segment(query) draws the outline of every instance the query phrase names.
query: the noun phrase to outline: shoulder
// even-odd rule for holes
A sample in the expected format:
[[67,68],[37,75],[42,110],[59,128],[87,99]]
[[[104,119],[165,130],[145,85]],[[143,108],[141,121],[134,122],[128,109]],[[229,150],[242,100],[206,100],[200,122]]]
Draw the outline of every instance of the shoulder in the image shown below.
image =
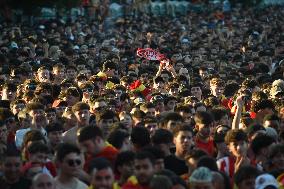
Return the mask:
[[75,189],[87,189],[88,187],[86,184],[78,179],[76,179],[77,181],[77,188]]

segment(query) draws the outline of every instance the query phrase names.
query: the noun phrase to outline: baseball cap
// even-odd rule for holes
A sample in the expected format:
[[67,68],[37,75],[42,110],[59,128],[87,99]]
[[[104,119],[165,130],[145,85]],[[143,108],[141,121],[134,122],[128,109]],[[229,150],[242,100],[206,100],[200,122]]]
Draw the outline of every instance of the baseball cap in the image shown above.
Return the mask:
[[262,174],[258,176],[255,181],[255,189],[263,189],[268,186],[276,187],[274,188],[276,189],[280,186],[279,185],[277,181],[272,175],[268,174]]

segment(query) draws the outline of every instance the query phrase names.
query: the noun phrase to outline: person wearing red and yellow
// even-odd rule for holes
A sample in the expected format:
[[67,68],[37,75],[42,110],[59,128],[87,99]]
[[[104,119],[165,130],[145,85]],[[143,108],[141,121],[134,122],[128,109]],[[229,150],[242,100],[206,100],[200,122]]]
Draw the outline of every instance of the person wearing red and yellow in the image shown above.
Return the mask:
[[118,152],[118,150],[104,140],[102,129],[96,126],[89,126],[81,128],[77,134],[77,138],[80,146],[84,148],[86,153],[86,161],[84,167],[85,171],[87,169],[90,163],[90,161],[94,158],[101,157],[106,159],[110,161],[113,166]]
[[154,174],[154,170],[155,159],[151,153],[143,151],[141,151],[137,153],[134,160],[134,175],[130,177],[129,178],[127,182],[122,186],[122,189],[150,189],[150,186],[149,186],[151,179]]

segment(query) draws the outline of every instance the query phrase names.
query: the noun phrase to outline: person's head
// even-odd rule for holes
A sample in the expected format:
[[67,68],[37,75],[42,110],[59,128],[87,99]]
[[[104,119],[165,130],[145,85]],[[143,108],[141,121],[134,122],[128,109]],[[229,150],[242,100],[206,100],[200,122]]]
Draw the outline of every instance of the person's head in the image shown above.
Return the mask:
[[157,172],[163,170],[165,168],[164,161],[165,155],[163,151],[157,147],[153,146],[150,146],[143,148],[143,151],[145,151],[149,152],[154,156],[155,160],[154,169],[155,167],[155,172]]
[[232,154],[233,156],[237,157],[241,156],[246,155],[248,147],[247,140],[248,142],[247,136],[245,132],[239,129],[234,129],[229,131],[228,131],[225,137],[225,141],[227,145],[229,150]]
[[185,160],[189,170],[189,175],[193,174],[192,173],[197,167],[198,162],[201,157],[207,156],[207,153],[203,150],[195,148],[196,149],[192,149],[185,157]]
[[212,171],[216,171],[217,173],[218,169],[218,168],[215,158],[208,156],[203,156],[200,158],[199,159],[197,163],[197,167],[205,167],[211,170]]
[[263,174],[257,176],[255,180],[255,189],[277,189],[279,188],[279,184],[275,177],[272,175],[267,173],[263,173]]
[[66,67],[66,75],[68,79],[70,79],[74,80],[76,78],[77,72],[77,68],[74,66],[70,65]]
[[149,131],[151,135],[152,136],[158,128],[158,120],[154,117],[150,116],[146,116],[144,119],[144,125]]
[[225,84],[223,80],[219,78],[214,78],[210,80],[210,87],[212,95],[218,98],[219,98],[223,95],[224,91]]
[[264,116],[273,114],[273,112],[275,108],[275,107],[272,101],[270,100],[262,100],[260,101],[256,101],[253,103],[252,104],[251,110],[261,117],[263,120]]
[[138,179],[138,183],[142,185],[142,186],[146,186],[150,184],[150,181],[154,173],[154,167],[155,159],[153,155],[151,153],[143,151],[137,152],[134,159],[134,174],[137,178]]
[[50,72],[48,68],[44,66],[40,67],[37,71],[37,73],[36,77],[39,82],[50,82]]
[[54,123],[48,124],[45,129],[47,133],[47,135],[49,142],[52,146],[56,146],[61,143],[63,142],[63,136],[62,136],[64,129],[62,125],[60,123],[56,122]]
[[163,129],[157,129],[151,139],[154,146],[156,146],[160,149],[166,154],[169,154],[170,152],[170,148],[173,141],[173,134],[169,130]]
[[133,145],[137,150],[147,146],[150,144],[150,133],[147,129],[147,128],[139,126],[137,126],[133,128],[131,134],[131,141],[133,144]]
[[153,88],[159,91],[159,90],[163,90],[165,86],[165,82],[164,79],[160,76],[158,76],[154,78],[154,84]]
[[65,91],[61,91],[61,93],[63,101],[66,101],[68,105],[68,106],[72,106],[76,104],[78,102],[79,102],[81,97],[79,92],[77,88],[75,87],[70,87]]
[[132,146],[131,141],[130,143],[129,136],[130,136],[128,132],[122,129],[116,129],[116,130],[111,131],[108,137],[107,141],[117,149],[120,151],[126,151],[131,150]]
[[1,97],[2,95],[2,100],[9,100],[10,102],[14,100],[15,100],[16,96],[17,87],[16,84],[12,83],[6,83],[2,86]]
[[177,125],[173,130],[173,134],[174,138],[173,139],[173,143],[175,144],[176,150],[176,154],[180,156],[185,156],[190,150],[193,146],[193,132],[192,128],[186,125]]
[[270,161],[270,170],[281,169],[283,169],[284,167],[284,145],[282,144],[278,144],[271,146],[271,147],[269,151],[268,158]]
[[51,175],[44,173],[39,173],[33,177],[32,182],[31,189],[56,189],[56,187],[54,179]]
[[98,126],[103,130],[105,136],[106,135],[109,133],[110,128],[115,121],[115,120],[117,117],[117,116],[114,111],[109,110],[105,109],[107,110],[102,110],[102,111],[96,114],[96,121]]
[[260,171],[256,168],[252,166],[244,166],[237,170],[237,171],[234,176],[234,181],[238,188],[243,189],[253,189],[255,184],[255,180],[258,175],[260,175]]
[[202,94],[202,85],[199,83],[193,83],[191,86],[190,91],[192,96],[194,96],[200,100],[201,100]]
[[214,120],[216,125],[226,125],[230,126],[231,124],[230,116],[229,111],[224,108],[214,108],[211,110],[212,116],[213,114]]
[[84,126],[89,125],[90,117],[90,112],[89,110],[90,108],[88,104],[83,102],[80,102],[76,103],[73,107],[72,105],[72,110],[77,119],[78,125],[80,126]]
[[57,117],[56,110],[55,108],[49,108],[45,109],[45,115],[47,119],[48,124],[55,123],[57,121]]
[[200,75],[202,79],[206,77],[208,74],[208,69],[204,67],[200,67],[199,70],[199,75]]
[[197,189],[201,188],[206,189],[213,189],[213,177],[212,173],[208,168],[204,167],[200,167],[193,171],[193,172],[189,179],[189,185],[191,189]]
[[155,116],[155,105],[153,103],[149,102],[147,103],[145,103],[140,106],[140,110],[141,110],[148,116]]
[[135,153],[131,151],[125,151],[120,153],[119,153],[116,158],[114,168],[116,173],[118,173],[121,177],[126,179],[133,175],[134,169],[134,161]]
[[183,120],[181,115],[176,112],[169,112],[171,113],[167,113],[162,119],[161,124],[162,128],[168,129],[168,130],[172,131],[177,125],[181,124]]
[[34,103],[31,103],[27,104],[26,109],[27,112],[32,119],[34,119],[32,118],[38,119],[43,116],[45,116],[44,113],[44,106],[40,103],[32,102]]
[[162,175],[154,175],[152,179],[151,178],[150,187],[152,189],[161,189],[159,188],[168,189],[172,189],[173,185],[173,184],[170,178],[166,176]]
[[71,177],[76,177],[81,169],[82,169],[83,164],[82,166],[81,152],[80,150],[77,146],[70,144],[66,143],[62,143],[57,147],[55,155],[56,163],[58,167],[60,170],[60,174]]
[[12,101],[10,105],[10,108],[13,114],[15,115],[17,114],[25,108],[26,104],[24,100],[20,99],[15,99],[17,100]]
[[45,163],[49,152],[49,149],[47,145],[42,143],[43,142],[33,142],[28,148],[28,158],[29,162],[40,163]]
[[46,144],[46,140],[44,136],[41,132],[42,131],[36,130],[31,130],[27,132],[24,136],[22,145],[23,151],[24,153],[26,149],[27,150],[30,145],[34,142],[40,142]]
[[107,160],[103,158],[96,158],[91,161],[91,163],[90,161],[89,172],[91,176],[91,185],[93,188],[97,188],[102,189],[100,188],[108,189],[112,189],[115,180],[114,176],[114,172],[113,172],[111,163]]
[[56,63],[53,67],[53,70],[52,71],[53,75],[55,78],[60,80],[61,81],[64,79],[65,75],[65,66],[63,64],[59,63],[57,65]]
[[103,63],[103,67],[102,71],[108,76],[106,77],[112,77],[117,75],[118,74],[117,69],[117,64],[109,60],[108,60]]
[[212,134],[213,126],[213,116],[208,112],[197,112],[194,117],[195,124],[195,128],[198,132],[200,137],[206,138],[210,137],[211,132]]
[[277,131],[279,131],[280,124],[281,120],[280,119],[276,114],[271,114],[273,115],[268,115],[264,117],[263,123],[264,127],[269,127],[273,128]]
[[83,149],[85,149],[84,151],[90,154],[94,154],[92,155],[99,153],[105,145],[105,142],[102,130],[99,127],[95,126],[87,126],[80,129],[77,134],[77,139],[81,147],[82,145]]
[[4,155],[3,160],[3,171],[4,175],[8,182],[12,184],[18,182],[19,179],[21,174],[20,173],[20,169],[22,165],[21,157],[19,152],[18,151],[8,150],[7,149],[7,153]]
[[269,148],[275,141],[272,137],[265,135],[257,135],[251,142],[251,148],[255,155],[259,160],[266,160],[267,156],[268,156]]
[[177,105],[175,108],[175,112],[179,113],[182,117],[184,121],[184,123],[191,124],[192,120],[193,112],[192,113],[193,109],[192,111],[193,107],[189,105],[180,104],[182,105]]
[[119,121],[129,129],[132,128],[133,124],[133,120],[131,114],[125,111],[123,111],[119,113]]

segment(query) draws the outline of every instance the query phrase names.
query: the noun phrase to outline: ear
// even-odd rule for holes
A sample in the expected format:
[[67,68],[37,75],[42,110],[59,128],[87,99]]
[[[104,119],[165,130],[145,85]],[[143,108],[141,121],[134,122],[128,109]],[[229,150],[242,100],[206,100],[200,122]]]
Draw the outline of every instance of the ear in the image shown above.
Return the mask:
[[176,139],[177,141],[176,137],[176,135],[173,139],[173,142],[176,146]]

